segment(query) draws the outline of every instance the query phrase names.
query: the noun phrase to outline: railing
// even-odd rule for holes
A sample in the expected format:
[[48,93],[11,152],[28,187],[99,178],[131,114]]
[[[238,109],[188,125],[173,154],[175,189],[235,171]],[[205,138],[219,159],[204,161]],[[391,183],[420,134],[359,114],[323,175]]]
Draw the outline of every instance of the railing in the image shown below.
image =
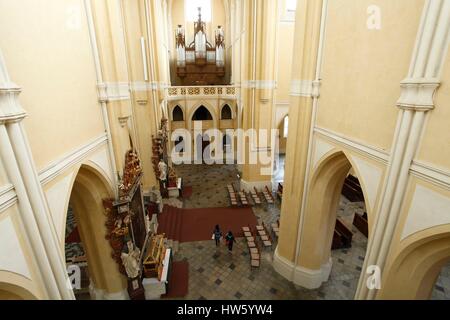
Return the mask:
[[236,87],[230,86],[176,86],[167,88],[167,95],[169,99],[177,99],[188,96],[195,97],[222,97],[232,99],[236,98],[237,91]]

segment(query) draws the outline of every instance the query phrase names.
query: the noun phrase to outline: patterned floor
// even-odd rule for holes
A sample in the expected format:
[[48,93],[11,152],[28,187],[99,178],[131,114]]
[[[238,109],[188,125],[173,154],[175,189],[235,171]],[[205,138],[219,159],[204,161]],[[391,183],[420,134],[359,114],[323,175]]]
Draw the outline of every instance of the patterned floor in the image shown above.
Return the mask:
[[[357,230],[353,228],[354,240],[352,248],[344,250],[336,250],[332,252],[333,266],[329,281],[317,290],[309,290],[298,288],[274,271],[273,266],[273,251],[276,246],[276,242],[271,250],[263,251],[261,268],[252,270],[246,246],[245,240],[240,239],[230,255],[223,244],[218,249],[212,241],[185,243],[180,244],[180,249],[175,256],[175,260],[188,260],[190,268],[189,292],[185,299],[339,299],[353,299],[364,258],[367,239]],[[175,167],[178,175],[183,177],[183,183],[193,187],[193,194],[191,198],[183,201],[186,208],[229,206],[225,187],[228,183],[237,183],[237,168],[232,165],[184,165]],[[266,204],[252,208],[259,221],[269,225],[279,219],[280,203],[270,205]],[[354,212],[361,209],[361,204],[352,203],[342,198],[338,214],[346,221],[352,221]]]

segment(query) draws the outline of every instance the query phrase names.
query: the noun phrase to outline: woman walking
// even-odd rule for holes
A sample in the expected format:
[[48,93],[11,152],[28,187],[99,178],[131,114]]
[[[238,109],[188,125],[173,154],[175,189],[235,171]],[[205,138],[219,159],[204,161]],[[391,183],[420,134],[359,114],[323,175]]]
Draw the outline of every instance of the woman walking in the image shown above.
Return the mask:
[[221,233],[219,225],[216,225],[214,230],[213,233],[213,239],[215,240],[216,246],[219,246],[221,238],[222,238],[222,231]]
[[229,252],[232,252],[233,247],[233,243],[237,241],[235,240],[234,236],[230,230],[225,237],[226,243],[228,247]]

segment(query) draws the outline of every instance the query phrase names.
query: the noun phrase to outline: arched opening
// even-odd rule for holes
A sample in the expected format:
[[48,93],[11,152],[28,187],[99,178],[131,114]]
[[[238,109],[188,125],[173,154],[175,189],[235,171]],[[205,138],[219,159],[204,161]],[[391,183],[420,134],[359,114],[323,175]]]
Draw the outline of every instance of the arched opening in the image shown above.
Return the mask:
[[195,112],[192,117],[192,120],[195,121],[204,121],[213,120],[213,118],[211,114],[207,108],[205,106],[201,105]]
[[448,276],[448,264],[450,261],[450,233],[448,225],[431,228],[415,235],[416,240],[401,250],[390,267],[388,273],[383,281],[380,292],[377,298],[386,299],[419,299],[421,300],[433,298],[437,295],[432,291],[436,289],[436,283],[443,277],[446,282],[450,283]]
[[[14,283],[0,281],[0,301],[3,300],[36,300],[36,297],[27,289],[19,285],[13,284]],[[8,272],[8,278],[17,278],[20,276]]]
[[125,298],[126,279],[119,271],[117,264],[112,258],[111,254],[112,250],[108,241],[105,237],[106,233],[105,223],[106,217],[102,200],[113,197],[113,193],[103,176],[93,167],[82,165],[75,179],[68,206],[67,226],[66,243],[66,260],[68,265],[76,265],[80,267],[81,275],[81,287],[74,289],[77,299],[107,299],[113,297],[118,299]]
[[222,109],[221,112],[221,119],[224,120],[231,120],[232,118],[232,112],[230,106],[227,104],[225,104]]
[[182,110],[181,107],[177,105],[173,110],[172,113],[172,117],[173,121],[184,121],[184,115]]
[[[355,294],[361,273],[367,247],[368,225],[363,193],[361,185],[352,198],[345,190],[346,186],[356,175],[349,160],[342,151],[331,155],[320,163],[311,180],[305,214],[300,247],[299,266],[321,274],[310,287],[317,288],[329,278],[332,284],[320,288],[325,298],[353,299]],[[328,288],[340,288],[331,290]]]

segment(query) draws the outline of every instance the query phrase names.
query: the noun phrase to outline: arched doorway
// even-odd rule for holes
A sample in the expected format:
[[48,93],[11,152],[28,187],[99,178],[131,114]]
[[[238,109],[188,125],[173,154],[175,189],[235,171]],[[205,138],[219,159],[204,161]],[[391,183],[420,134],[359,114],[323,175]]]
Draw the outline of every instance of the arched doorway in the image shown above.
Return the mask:
[[[305,213],[300,243],[298,264],[305,272],[306,286],[311,289],[322,287],[320,293],[327,299],[350,299],[354,298],[364,262],[367,245],[367,238],[369,234],[369,224],[363,196],[363,188],[359,184],[359,190],[356,191],[356,182],[358,173],[347,157],[343,152],[335,152],[324,159],[318,166],[311,179]],[[355,187],[355,198],[348,195],[345,190],[346,183]],[[332,284],[322,286],[327,280]]]
[[227,104],[226,104],[222,107],[221,114],[221,120],[231,120],[232,118],[232,111],[229,105]]
[[208,121],[213,120],[213,118],[209,110],[203,105],[202,105],[198,107],[194,113],[191,120],[194,121]]
[[[108,183],[101,173],[92,166],[83,165],[79,170],[74,182],[68,206],[68,224],[72,218],[75,224],[84,257],[68,257],[66,252],[66,260],[70,263],[79,263],[87,267],[87,273],[89,277],[89,291],[91,299],[123,299],[127,298],[126,289],[127,282],[125,277],[119,272],[117,264],[111,257],[111,248],[109,243],[105,238],[106,230],[105,226],[106,218],[105,211],[103,205],[103,199],[112,198],[113,192]],[[71,237],[76,240],[76,236],[69,234],[65,238]],[[84,294],[83,298],[87,298]]]
[[0,271],[0,300],[36,300],[37,298],[34,293],[33,283],[28,279],[15,273],[7,271]]
[[388,268],[388,272],[382,284],[380,293],[376,298],[387,299],[405,299],[409,300],[416,299],[430,299],[437,280],[442,270],[450,261],[450,227],[446,225],[432,228],[418,233],[407,240],[409,244],[400,249],[398,254],[392,263]]

